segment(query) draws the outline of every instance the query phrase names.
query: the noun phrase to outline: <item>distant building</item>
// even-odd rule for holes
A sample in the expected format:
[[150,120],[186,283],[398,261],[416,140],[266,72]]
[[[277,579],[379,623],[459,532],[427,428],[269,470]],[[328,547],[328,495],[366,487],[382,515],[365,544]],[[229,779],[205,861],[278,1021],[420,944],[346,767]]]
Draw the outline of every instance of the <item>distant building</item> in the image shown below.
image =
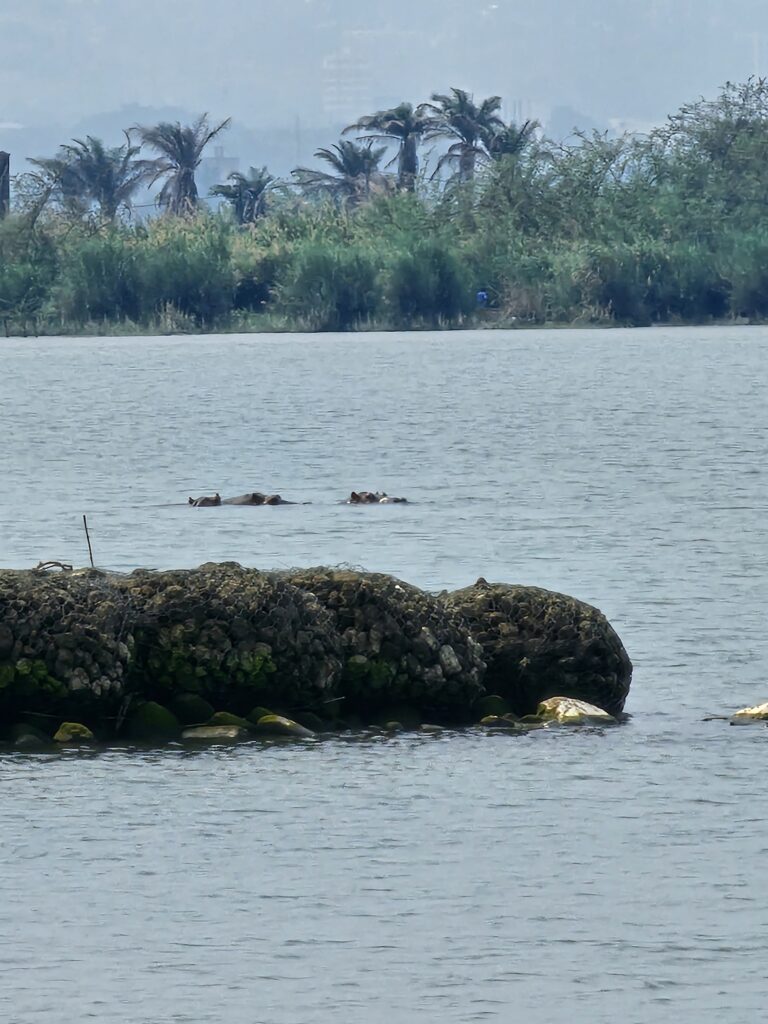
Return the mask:
[[372,111],[373,105],[372,72],[370,61],[356,54],[347,46],[325,57],[322,66],[322,104],[323,112],[331,123],[345,125]]

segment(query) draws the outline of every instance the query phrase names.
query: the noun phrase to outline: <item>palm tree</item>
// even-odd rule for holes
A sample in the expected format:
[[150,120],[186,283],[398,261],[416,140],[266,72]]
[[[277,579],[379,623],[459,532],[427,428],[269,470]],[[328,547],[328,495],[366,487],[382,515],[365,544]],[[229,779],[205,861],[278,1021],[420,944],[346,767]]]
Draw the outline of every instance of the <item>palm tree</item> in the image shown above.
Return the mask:
[[460,183],[473,181],[478,156],[488,156],[484,141],[488,134],[505,127],[498,113],[501,105],[501,98],[497,96],[489,97],[477,105],[471,95],[464,90],[452,88],[449,95],[436,93],[431,95],[431,102],[422,104],[418,111],[427,118],[426,139],[445,138],[454,140],[446,153],[442,155],[435,170],[436,175],[446,165],[458,165],[458,179]]
[[151,147],[160,154],[152,163],[153,173],[152,184],[164,177],[164,182],[158,197],[158,203],[170,213],[178,215],[193,213],[197,207],[198,193],[195,178],[195,172],[200,163],[204,149],[219,133],[229,127],[231,119],[226,119],[213,128],[208,124],[208,114],[203,114],[191,125],[183,125],[179,122],[162,122],[154,126],[136,126],[143,143]]
[[329,149],[323,148],[317,150],[314,155],[329,165],[335,173],[302,167],[296,168],[291,172],[300,189],[306,194],[316,196],[326,195],[341,206],[352,209],[371,198],[372,194],[386,192],[388,187],[387,177],[378,168],[386,151],[386,147],[373,147],[370,141],[363,144],[348,140],[342,140]]
[[483,143],[488,155],[494,162],[509,156],[515,157],[521,154],[534,139],[536,130],[540,127],[538,121],[528,119],[520,125],[510,122],[483,132]]
[[231,205],[238,223],[242,225],[252,223],[266,214],[267,198],[270,192],[274,191],[277,178],[269,173],[266,167],[258,168],[250,167],[247,175],[233,171],[226,180],[231,183],[213,186],[210,190],[209,195],[225,199]]
[[397,183],[400,190],[414,192],[418,172],[418,143],[427,130],[430,120],[420,109],[414,109],[412,104],[404,102],[395,107],[363,117],[345,129],[345,133],[353,131],[366,132],[361,138],[365,141],[397,142],[398,154],[391,163],[397,162]]
[[85,139],[74,139],[71,144],[63,145],[55,157],[29,161],[41,170],[40,187],[71,213],[83,215],[95,205],[102,220],[112,224],[121,210],[130,211],[133,197],[151,175],[152,168],[150,162],[136,159],[141,147],[132,144],[129,134],[125,131],[126,143],[120,147],[106,148],[101,140],[87,135]]

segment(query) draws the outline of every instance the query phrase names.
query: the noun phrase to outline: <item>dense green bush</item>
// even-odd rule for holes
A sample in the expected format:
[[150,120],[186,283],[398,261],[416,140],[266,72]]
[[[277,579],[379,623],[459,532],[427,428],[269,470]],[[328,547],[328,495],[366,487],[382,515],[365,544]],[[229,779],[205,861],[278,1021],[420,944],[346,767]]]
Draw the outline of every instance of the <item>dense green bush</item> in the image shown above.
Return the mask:
[[54,239],[43,229],[39,229],[25,217],[19,216],[0,221],[0,324],[4,323],[7,329],[25,329],[29,321],[35,321],[48,297],[57,273],[57,254]]
[[137,236],[136,262],[141,291],[143,319],[147,320],[170,307],[191,318],[200,327],[213,328],[233,309],[235,277],[230,258],[230,228],[227,219],[212,217],[198,219],[164,217]]
[[111,230],[106,233],[68,239],[62,255],[61,271],[55,290],[56,304],[65,319],[77,322],[87,322],[93,320],[140,320],[143,314],[142,285],[136,245],[117,232]]
[[375,314],[380,300],[377,268],[373,259],[366,250],[358,246],[347,247],[331,243],[321,244],[312,242],[298,247],[285,278],[278,288],[279,306],[296,317],[306,329],[321,331],[344,331],[363,325]]
[[390,266],[387,285],[387,297],[394,321],[400,325],[426,324],[435,326],[454,323],[472,309],[477,284],[449,243],[441,241],[425,241],[416,244],[412,249],[397,253]]

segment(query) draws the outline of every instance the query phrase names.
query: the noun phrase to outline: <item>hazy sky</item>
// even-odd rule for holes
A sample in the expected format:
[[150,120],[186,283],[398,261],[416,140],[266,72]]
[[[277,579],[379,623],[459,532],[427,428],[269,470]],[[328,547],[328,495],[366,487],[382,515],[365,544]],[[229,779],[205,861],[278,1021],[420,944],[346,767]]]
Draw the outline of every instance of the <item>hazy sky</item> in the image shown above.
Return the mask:
[[[320,128],[344,118],[347,105],[350,118],[402,98],[418,102],[455,84],[481,95],[502,94],[508,114],[533,114],[545,119],[553,107],[569,107],[602,125],[614,121],[642,124],[660,122],[668,112],[701,94],[712,95],[726,79],[741,80],[756,71],[768,71],[768,4],[763,0],[479,0],[390,0],[383,4],[359,0],[0,0],[0,124],[73,126],[97,114],[136,104],[232,116],[250,127],[301,125]],[[0,127],[0,148],[11,148],[13,129]]]

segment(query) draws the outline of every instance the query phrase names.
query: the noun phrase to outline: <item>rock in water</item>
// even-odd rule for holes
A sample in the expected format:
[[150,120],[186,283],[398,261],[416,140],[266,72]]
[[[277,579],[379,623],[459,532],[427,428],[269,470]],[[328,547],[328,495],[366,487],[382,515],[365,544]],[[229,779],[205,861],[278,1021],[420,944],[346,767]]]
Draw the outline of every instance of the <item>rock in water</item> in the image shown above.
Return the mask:
[[341,646],[331,616],[313,596],[287,582],[232,563],[202,565],[199,569],[161,572],[137,571],[117,583],[138,610],[136,632],[136,673],[145,696],[169,702],[182,693],[195,693],[216,707],[245,715],[258,702],[287,706],[308,706],[333,696],[341,674]]
[[734,713],[731,718],[731,724],[737,725],[757,723],[768,721],[768,703],[742,709]]
[[371,721],[372,717],[394,704],[405,704],[432,718],[465,721],[471,720],[471,705],[483,692],[482,680],[485,668],[481,649],[460,617],[432,595],[388,575],[319,568],[289,572],[285,578],[298,587],[313,594],[332,615],[343,645],[344,669],[339,691],[345,696],[344,715],[357,713]]
[[115,716],[126,691],[132,660],[134,614],[129,602],[115,587],[107,574],[90,568],[84,571],[52,573],[33,571],[0,570],[0,722],[13,722],[20,714],[41,713],[68,719],[97,715]]
[[128,719],[126,723],[125,733],[130,739],[142,742],[162,742],[179,738],[181,731],[181,726],[178,720],[168,709],[152,700],[141,705]]
[[215,712],[214,707],[197,694],[185,693],[178,696],[170,703],[169,710],[175,715],[182,725],[187,726],[202,725],[208,723]]
[[94,741],[94,735],[88,727],[80,723],[70,722],[64,722],[57,731],[53,738],[55,742],[65,744],[73,744],[88,743]]
[[228,712],[215,712],[205,724],[210,727],[222,726],[225,727],[237,727],[247,731],[252,730],[252,724],[246,719]]
[[210,743],[215,742],[232,742],[251,738],[248,730],[235,725],[214,725],[212,726],[199,726],[186,729],[182,732],[182,740]]
[[301,739],[314,737],[315,733],[292,720],[279,715],[266,715],[259,720],[255,728],[256,733],[261,735],[284,736]]
[[622,711],[631,684],[632,664],[617,634],[599,610],[572,597],[534,587],[487,583],[483,579],[473,586],[440,595],[442,602],[465,620],[482,649],[488,667],[485,678],[486,689],[507,699],[516,715],[532,714],[541,701],[553,696],[567,696],[593,703],[614,716]]
[[616,719],[600,708],[583,701],[567,697],[553,697],[539,703],[536,716],[545,722],[568,725],[595,724],[616,724]]

